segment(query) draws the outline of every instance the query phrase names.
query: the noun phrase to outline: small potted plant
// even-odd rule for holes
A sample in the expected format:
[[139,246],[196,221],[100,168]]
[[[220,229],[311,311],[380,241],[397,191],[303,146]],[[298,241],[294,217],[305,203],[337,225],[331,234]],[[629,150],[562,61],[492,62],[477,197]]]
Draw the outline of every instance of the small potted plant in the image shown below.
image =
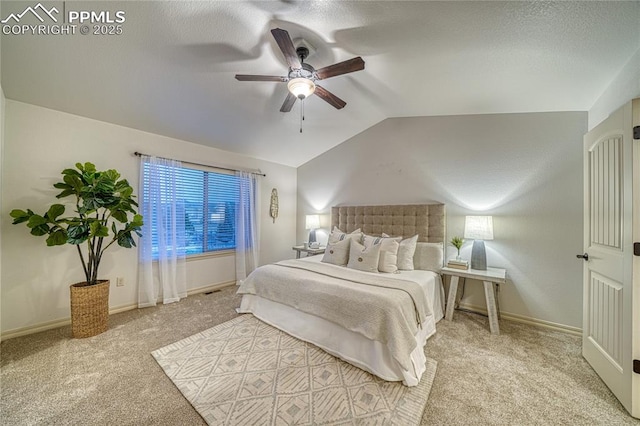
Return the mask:
[[75,196],[75,215],[63,216],[66,209],[63,204],[53,204],[42,216],[30,210],[13,210],[9,213],[13,219],[13,224],[25,223],[33,236],[47,236],[46,243],[48,247],[69,244],[76,246],[85,276],[85,281],[71,285],[71,312],[72,332],[74,337],[89,337],[106,331],[108,324],[109,280],[99,279],[98,271],[104,252],[115,243],[122,247],[129,248],[136,246],[132,234],[140,236],[143,219],[136,211],[137,204],[134,199],[133,190],[126,179],[120,179],[120,174],[115,170],[97,171],[94,164],[88,162],[84,164],[76,163],[76,169],[66,169],[62,171],[63,181],[53,185],[63,191],[55,197],[60,198]]
[[451,238],[450,244],[453,246],[457,249],[457,253],[456,258],[457,261],[461,260],[460,254],[460,250],[464,242],[464,241],[461,237],[455,236]]

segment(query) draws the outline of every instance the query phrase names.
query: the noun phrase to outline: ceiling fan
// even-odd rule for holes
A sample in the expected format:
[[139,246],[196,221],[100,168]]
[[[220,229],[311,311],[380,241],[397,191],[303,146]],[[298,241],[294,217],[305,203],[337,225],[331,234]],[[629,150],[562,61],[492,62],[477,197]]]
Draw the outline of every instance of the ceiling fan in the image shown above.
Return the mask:
[[357,57],[316,70],[314,67],[304,61],[309,54],[309,48],[301,46],[296,49],[287,31],[276,27],[271,32],[284,56],[289,66],[288,76],[276,76],[254,75],[236,74],[235,78],[240,81],[262,81],[287,82],[289,92],[280,109],[281,112],[290,112],[297,98],[304,99],[314,93],[322,99],[337,109],[341,109],[346,105],[344,101],[316,83],[317,81],[365,69],[365,63],[361,57]]

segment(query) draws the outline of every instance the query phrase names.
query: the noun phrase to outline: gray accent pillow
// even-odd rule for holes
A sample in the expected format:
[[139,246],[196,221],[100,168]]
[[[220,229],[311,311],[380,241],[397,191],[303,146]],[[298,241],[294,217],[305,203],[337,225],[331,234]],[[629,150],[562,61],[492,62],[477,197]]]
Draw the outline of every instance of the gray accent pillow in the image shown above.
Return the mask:
[[322,262],[336,265],[343,266],[347,265],[349,257],[349,252],[351,240],[350,238],[346,238],[346,239],[332,243],[328,243],[323,257]]
[[444,247],[442,242],[437,243],[417,242],[416,248],[413,261],[414,261],[414,268],[420,270],[427,270],[437,272],[439,272],[443,265],[444,261]]
[[378,266],[381,244],[375,244],[365,248],[365,246],[353,240],[351,244],[347,267],[353,269],[369,272],[378,272]]

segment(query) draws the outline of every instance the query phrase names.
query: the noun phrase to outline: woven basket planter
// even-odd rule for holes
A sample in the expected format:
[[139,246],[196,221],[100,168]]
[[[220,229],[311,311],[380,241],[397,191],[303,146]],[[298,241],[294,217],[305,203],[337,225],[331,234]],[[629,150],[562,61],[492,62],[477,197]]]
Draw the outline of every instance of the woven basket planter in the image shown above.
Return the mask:
[[109,304],[109,294],[110,280],[99,280],[97,284],[89,286],[84,282],[77,283],[70,286],[72,334],[74,338],[84,338],[94,336],[106,331],[108,328]]

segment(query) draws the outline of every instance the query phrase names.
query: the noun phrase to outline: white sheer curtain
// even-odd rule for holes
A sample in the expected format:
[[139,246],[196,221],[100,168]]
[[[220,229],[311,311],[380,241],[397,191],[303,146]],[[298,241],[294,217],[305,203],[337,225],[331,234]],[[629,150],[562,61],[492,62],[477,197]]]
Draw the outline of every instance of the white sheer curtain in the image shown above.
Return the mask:
[[239,171],[235,173],[239,181],[239,201],[236,216],[236,283],[239,285],[258,265],[259,241],[259,182],[255,174]]
[[[141,155],[140,166],[140,187],[139,210],[143,216],[144,224],[139,246],[139,276],[138,280],[139,290],[138,307],[154,306],[161,297],[164,304],[174,302],[186,297],[185,219],[184,203],[177,199],[177,190],[176,185],[177,171],[182,165],[177,161]],[[157,232],[157,242],[152,236],[152,228]]]

